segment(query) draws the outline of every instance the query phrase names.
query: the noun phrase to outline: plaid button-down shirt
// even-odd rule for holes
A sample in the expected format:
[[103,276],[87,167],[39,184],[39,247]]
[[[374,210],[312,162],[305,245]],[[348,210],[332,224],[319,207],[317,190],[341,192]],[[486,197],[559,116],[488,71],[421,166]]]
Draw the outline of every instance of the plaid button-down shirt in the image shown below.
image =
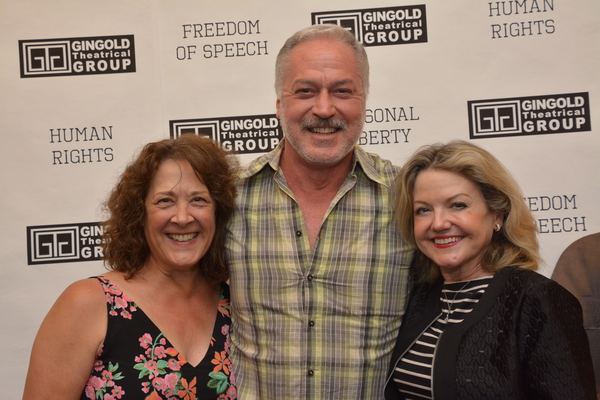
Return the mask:
[[330,205],[312,251],[301,212],[278,165],[284,141],[276,149],[245,166],[239,176],[236,209],[229,228],[227,244],[231,270],[230,286],[233,324],[232,345],[232,358],[240,400],[299,399],[362,399],[369,400],[383,398],[384,382],[405,306],[412,250],[400,237],[393,223],[390,188],[399,168],[355,146],[354,167]]

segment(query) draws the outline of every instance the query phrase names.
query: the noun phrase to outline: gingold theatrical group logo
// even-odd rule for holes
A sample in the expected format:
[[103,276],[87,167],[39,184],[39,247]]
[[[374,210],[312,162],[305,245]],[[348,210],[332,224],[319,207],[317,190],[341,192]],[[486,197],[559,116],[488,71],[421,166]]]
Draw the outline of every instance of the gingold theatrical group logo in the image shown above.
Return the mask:
[[403,6],[339,11],[317,12],[311,13],[312,19],[312,24],[336,24],[352,32],[359,41],[366,46],[380,46],[427,42],[426,5],[414,5],[412,6]]
[[103,258],[102,239],[102,228],[97,222],[86,223],[37,226],[27,227],[28,265],[74,262],[99,260]]
[[589,93],[585,92],[574,93],[486,100],[468,101],[470,139],[506,136],[521,136],[541,134],[591,131]]
[[55,39],[19,40],[20,66],[21,78],[75,75],[110,74],[136,72],[134,35],[120,35],[118,36],[106,36],[71,38]]
[[240,154],[264,153],[274,149],[283,138],[283,133],[279,121],[273,113],[263,115],[241,116],[217,118],[174,120],[170,121],[170,138],[176,138],[184,134],[194,134],[207,136],[220,143],[222,147]]

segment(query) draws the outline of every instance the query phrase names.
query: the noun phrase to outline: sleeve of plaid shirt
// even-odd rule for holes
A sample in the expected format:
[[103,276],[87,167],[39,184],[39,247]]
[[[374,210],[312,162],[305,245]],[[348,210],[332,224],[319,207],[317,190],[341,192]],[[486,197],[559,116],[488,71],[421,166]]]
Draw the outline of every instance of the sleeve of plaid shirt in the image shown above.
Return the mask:
[[240,174],[236,211],[229,227],[227,245],[231,271],[231,299],[233,324],[232,353],[239,398],[243,400],[296,399],[383,399],[383,389],[391,354],[404,311],[412,250],[401,240],[393,222],[391,204],[392,181],[399,169],[375,155],[365,153],[357,145],[355,153],[355,166],[331,204],[314,247],[311,252],[301,212],[281,173],[277,172],[280,147],[249,164]]

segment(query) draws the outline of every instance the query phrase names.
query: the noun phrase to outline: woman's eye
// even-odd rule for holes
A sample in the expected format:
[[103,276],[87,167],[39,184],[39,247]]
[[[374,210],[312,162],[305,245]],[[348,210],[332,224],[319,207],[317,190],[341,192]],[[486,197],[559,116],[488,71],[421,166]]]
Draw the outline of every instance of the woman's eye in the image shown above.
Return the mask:
[[452,205],[452,209],[453,208],[461,210],[467,208],[467,205],[464,203],[453,203]]
[[420,215],[426,212],[428,208],[422,207],[415,210],[415,215]]
[[155,204],[158,206],[168,206],[173,201],[169,198],[162,198],[157,200],[156,200]]

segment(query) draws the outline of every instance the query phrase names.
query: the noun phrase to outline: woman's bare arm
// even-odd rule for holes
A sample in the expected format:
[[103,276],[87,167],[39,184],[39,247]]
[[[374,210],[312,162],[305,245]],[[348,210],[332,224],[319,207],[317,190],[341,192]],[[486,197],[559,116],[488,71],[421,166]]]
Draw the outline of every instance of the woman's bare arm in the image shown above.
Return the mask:
[[22,400],[76,400],[80,398],[93,367],[96,356],[104,340],[107,324],[106,299],[100,283],[95,279],[85,279],[71,284],[59,297],[43,321],[34,342]]

